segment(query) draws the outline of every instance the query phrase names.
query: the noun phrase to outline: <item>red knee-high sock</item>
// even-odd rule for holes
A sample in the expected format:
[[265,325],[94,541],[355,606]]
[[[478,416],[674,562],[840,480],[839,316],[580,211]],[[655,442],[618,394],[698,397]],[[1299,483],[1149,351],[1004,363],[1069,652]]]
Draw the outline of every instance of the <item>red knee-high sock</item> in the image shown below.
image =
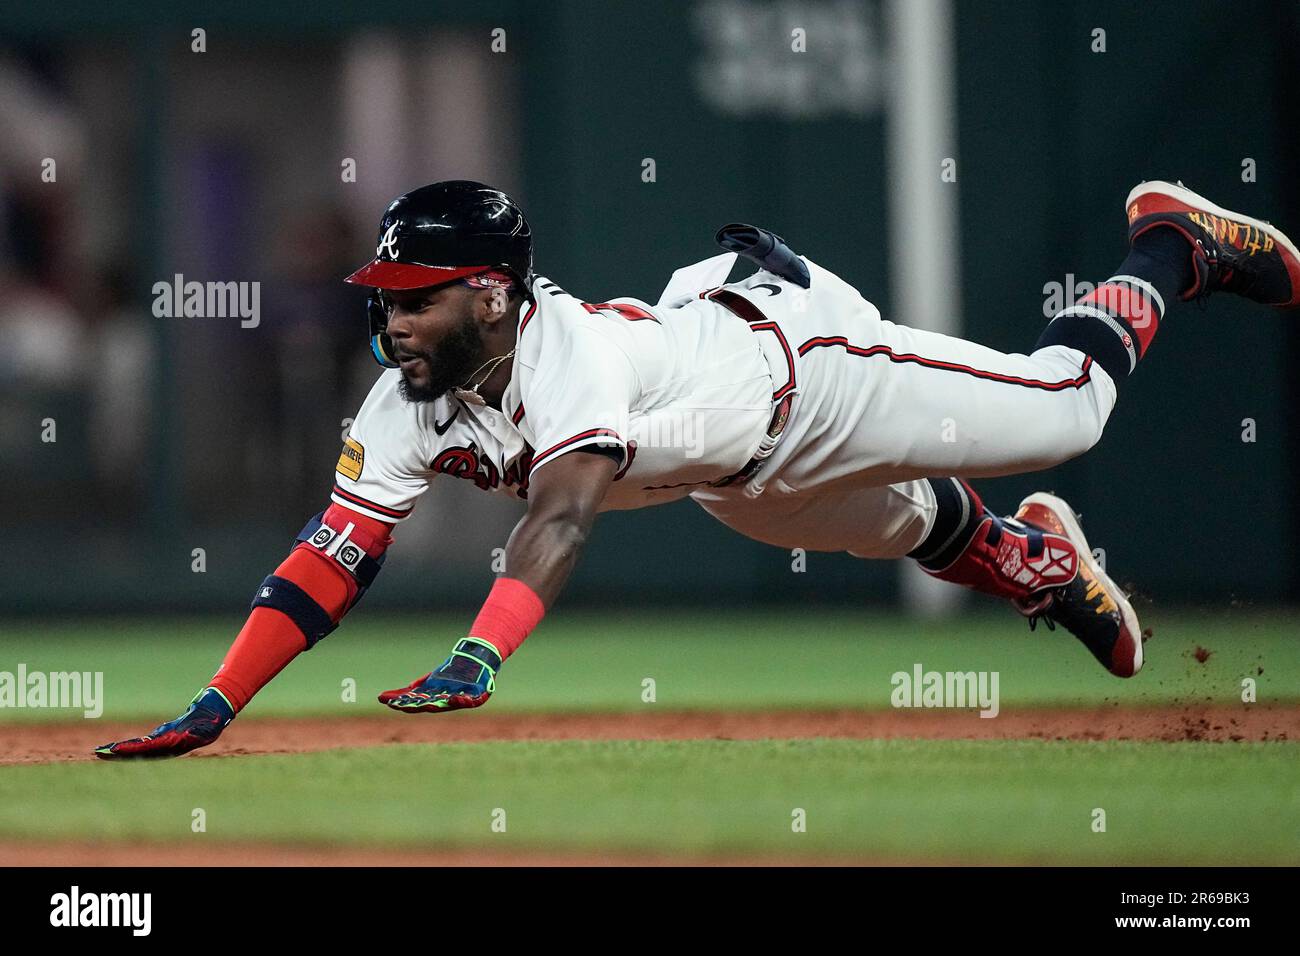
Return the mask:
[[[1120,275],[1107,280],[1079,300],[1080,306],[1092,306],[1119,321],[1121,339],[1134,352],[1134,363],[1145,355],[1159,327],[1163,306],[1154,289],[1150,284],[1131,276]],[[1124,335],[1130,329],[1132,334],[1125,342]]]
[[1117,272],[1077,302],[1061,310],[1043,332],[1035,349],[1061,344],[1086,354],[1104,369],[1118,389],[1149,350],[1164,315],[1166,303],[1184,297],[1183,290],[1195,291],[1196,272],[1189,238],[1173,228],[1153,228],[1133,239],[1133,247]]
[[[290,618],[281,611],[266,607],[254,608],[209,685],[222,693],[237,713],[296,656],[307,648],[306,638]],[[300,543],[276,569],[275,574],[294,583],[309,595],[337,622],[354,601],[358,590],[356,582],[343,568],[314,549]],[[341,529],[350,521],[386,543],[391,526],[333,504],[324,517],[324,523]]]

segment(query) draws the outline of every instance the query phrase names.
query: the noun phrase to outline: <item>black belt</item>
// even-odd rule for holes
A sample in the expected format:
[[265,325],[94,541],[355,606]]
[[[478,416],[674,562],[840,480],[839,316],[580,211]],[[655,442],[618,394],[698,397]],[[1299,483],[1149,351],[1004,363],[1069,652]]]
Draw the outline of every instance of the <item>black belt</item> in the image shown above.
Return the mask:
[[774,409],[765,436],[768,441],[760,443],[760,451],[736,473],[710,483],[714,487],[722,487],[746,480],[754,474],[774,449],[776,439],[781,435],[788,421],[794,395],[794,377],[793,358],[778,327],[756,306],[746,298],[725,288],[721,288],[706,293],[706,297],[724,307],[743,320],[757,335],[759,331],[774,331],[785,348],[790,367],[790,380],[773,395]]

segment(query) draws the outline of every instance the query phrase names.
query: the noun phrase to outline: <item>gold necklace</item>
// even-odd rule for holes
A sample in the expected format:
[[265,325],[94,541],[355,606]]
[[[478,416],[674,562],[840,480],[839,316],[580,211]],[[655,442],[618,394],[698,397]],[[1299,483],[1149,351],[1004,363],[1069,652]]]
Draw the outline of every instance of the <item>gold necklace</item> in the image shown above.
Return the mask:
[[[454,393],[457,398],[469,404],[479,406],[486,406],[486,401],[479,393],[479,389],[492,375],[500,364],[514,356],[516,349],[512,348],[508,353],[489,360],[479,367],[469,378],[466,384],[454,389]],[[471,386],[469,384],[484,368],[488,369],[479,381]]]

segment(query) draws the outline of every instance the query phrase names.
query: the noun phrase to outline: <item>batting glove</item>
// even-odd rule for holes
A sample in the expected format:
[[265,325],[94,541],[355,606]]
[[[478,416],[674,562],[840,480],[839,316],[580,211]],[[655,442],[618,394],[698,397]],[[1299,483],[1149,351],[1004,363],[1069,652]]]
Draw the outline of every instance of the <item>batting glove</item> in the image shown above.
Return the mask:
[[439,667],[406,687],[381,693],[377,699],[392,709],[407,713],[438,712],[477,707],[485,703],[495,690],[495,677],[501,665],[501,656],[494,646],[482,639],[469,637],[458,642],[450,657]]
[[159,726],[145,736],[100,746],[93,752],[102,759],[161,758],[179,756],[214,742],[235,716],[234,710],[218,690],[207,687],[192,700],[186,712],[177,718]]

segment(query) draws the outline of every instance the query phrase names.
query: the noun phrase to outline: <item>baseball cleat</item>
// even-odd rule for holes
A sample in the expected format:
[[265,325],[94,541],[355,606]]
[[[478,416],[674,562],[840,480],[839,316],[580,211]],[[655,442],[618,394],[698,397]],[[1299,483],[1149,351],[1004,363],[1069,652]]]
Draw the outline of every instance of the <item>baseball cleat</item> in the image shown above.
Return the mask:
[[1300,305],[1300,251],[1282,231],[1266,222],[1223,209],[1181,185],[1162,181],[1142,182],[1131,191],[1126,201],[1130,243],[1148,230],[1162,226],[1175,228],[1191,242],[1196,279],[1194,285],[1180,294],[1182,299],[1200,298],[1217,291],[1233,293],[1261,303],[1287,309]]
[[460,641],[446,661],[433,671],[404,688],[382,692],[377,699],[390,708],[406,713],[432,713],[477,707],[487,702],[495,688],[495,676],[501,665],[501,656],[491,644],[478,638],[469,637]]
[[1023,500],[1014,518],[1023,524],[1064,537],[1074,546],[1078,556],[1078,572],[1067,584],[1032,595],[1029,599],[1013,601],[1018,610],[1029,618],[1032,628],[1040,618],[1063,626],[1084,644],[1104,667],[1116,676],[1128,678],[1139,672],[1143,664],[1143,649],[1139,622],[1127,596],[1108,576],[1094,557],[1074,513],[1064,500],[1042,492],[1029,495]]
[[179,756],[214,742],[229,723],[234,719],[235,712],[226,699],[216,688],[205,688],[192,701],[186,712],[177,718],[159,726],[145,736],[103,745],[92,751],[100,759],[153,759]]

